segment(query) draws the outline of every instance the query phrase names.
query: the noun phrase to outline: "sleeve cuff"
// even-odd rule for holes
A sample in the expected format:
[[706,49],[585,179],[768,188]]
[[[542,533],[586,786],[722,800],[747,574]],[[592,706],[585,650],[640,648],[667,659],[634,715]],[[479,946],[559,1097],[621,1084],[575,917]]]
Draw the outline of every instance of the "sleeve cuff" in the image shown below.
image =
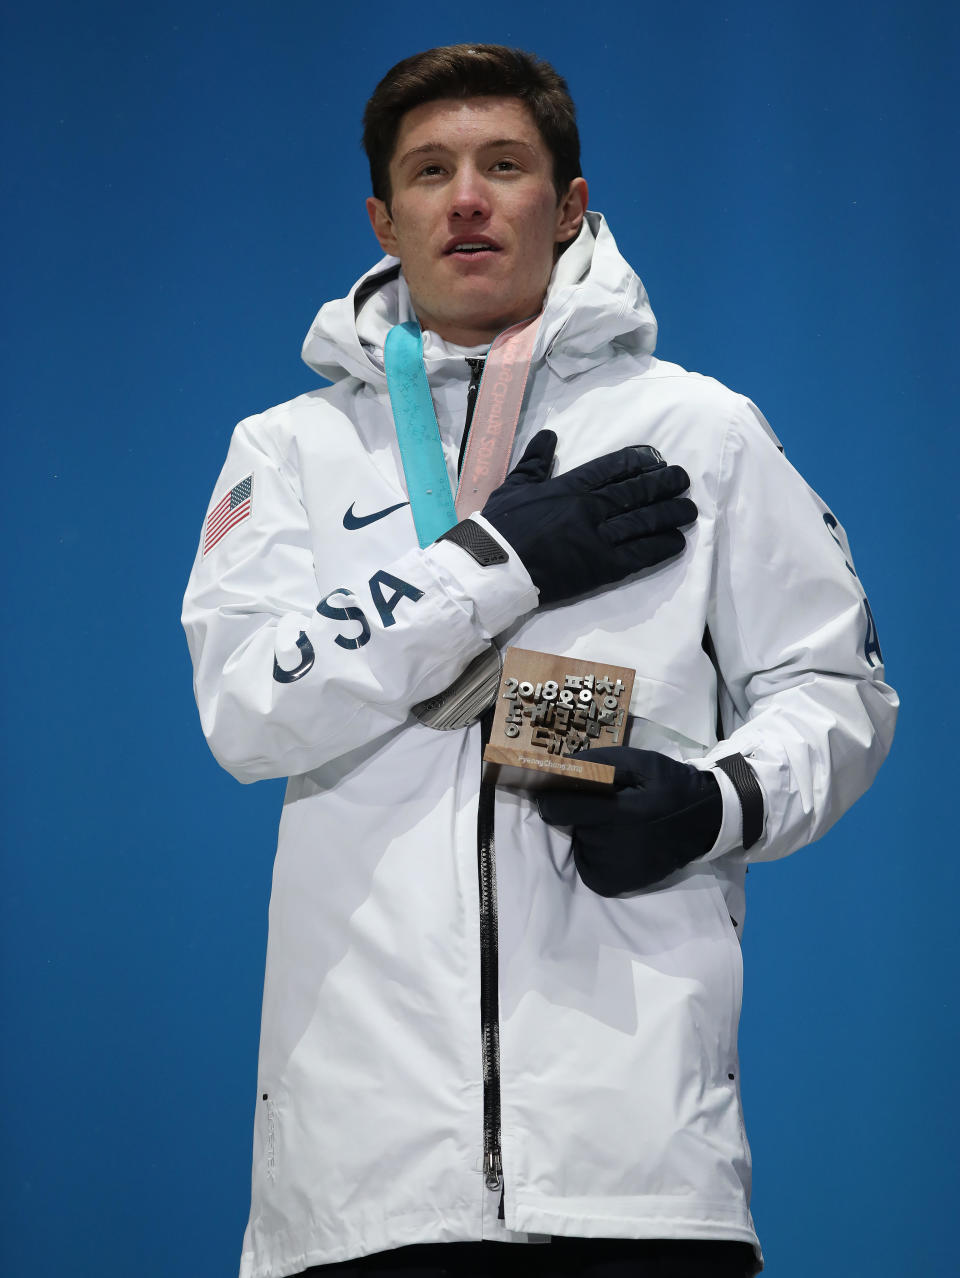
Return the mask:
[[516,552],[491,524],[477,512],[468,517],[475,522],[507,552],[507,563],[482,566],[466,550],[450,541],[436,541],[423,552],[429,555],[449,594],[465,607],[472,610],[476,623],[486,638],[492,638],[510,625],[519,617],[537,607],[539,600],[538,591]]
[[[714,844],[701,860],[710,861],[732,852],[743,851],[743,811],[739,795],[730,777],[714,763],[699,764],[691,759],[695,766],[700,766],[703,771],[709,770],[715,778],[720,789],[723,808],[721,826]],[[766,822],[766,800],[764,795],[764,827]]]
[[730,779],[720,770],[714,767],[706,770],[711,771],[719,786],[722,798],[723,810],[721,825],[715,843],[703,859],[709,861],[742,847],[742,814],[738,795]]

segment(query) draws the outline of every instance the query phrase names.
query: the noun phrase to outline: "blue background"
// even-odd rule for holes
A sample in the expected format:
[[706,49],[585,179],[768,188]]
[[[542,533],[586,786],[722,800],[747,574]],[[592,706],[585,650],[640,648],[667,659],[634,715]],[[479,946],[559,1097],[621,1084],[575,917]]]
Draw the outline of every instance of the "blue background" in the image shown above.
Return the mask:
[[844,522],[877,619],[890,677],[905,703],[892,756],[874,788],[821,844],[750,874],[742,1050],[746,1115],[755,1158],[754,1211],[772,1278],[955,1273],[957,864],[954,827],[955,449],[957,104],[947,80],[958,59],[956,4],[837,3],[614,5],[488,3],[477,19],[452,19],[450,4],[338,6],[294,0],[283,5],[86,3],[8,6],[2,73],[8,272],[3,378],[6,417],[4,686],[6,847],[2,897],[4,1143],[0,1269],[10,1277],[226,1278],[236,1272],[246,1209],[267,899],[281,784],[241,788],[214,765],[199,732],[178,608],[204,513],[235,420],[318,384],[297,353],[313,313],[379,255],[361,208],[369,184],[358,140],[363,101],[392,62],[424,46],[470,39],[518,44],[544,54],[567,76],[579,108],[590,193],[645,281],[661,324],[660,353],[750,394],[767,413],[793,461]]

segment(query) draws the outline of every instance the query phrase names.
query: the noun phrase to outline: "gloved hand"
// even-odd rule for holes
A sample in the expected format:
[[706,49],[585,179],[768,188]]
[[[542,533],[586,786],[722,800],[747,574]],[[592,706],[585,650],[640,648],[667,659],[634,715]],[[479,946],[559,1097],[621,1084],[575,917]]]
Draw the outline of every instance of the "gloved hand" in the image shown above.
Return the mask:
[[667,466],[656,450],[648,446],[630,446],[592,460],[554,478],[549,478],[556,445],[556,433],[543,429],[532,439],[519,463],[489,498],[481,513],[504,537],[522,561],[539,592],[541,605],[556,603],[615,582],[681,553],[685,539],[679,528],[695,521],[698,511],[692,500],[678,496],[689,487],[689,477],[680,466]]
[[715,842],[722,822],[723,804],[720,788],[713,774],[652,751],[620,746],[595,748],[581,753],[592,762],[615,765],[613,794],[556,789],[544,792],[539,801],[540,816],[551,825],[573,826],[573,849],[576,867],[585,885],[605,897],[650,886],[709,850]]

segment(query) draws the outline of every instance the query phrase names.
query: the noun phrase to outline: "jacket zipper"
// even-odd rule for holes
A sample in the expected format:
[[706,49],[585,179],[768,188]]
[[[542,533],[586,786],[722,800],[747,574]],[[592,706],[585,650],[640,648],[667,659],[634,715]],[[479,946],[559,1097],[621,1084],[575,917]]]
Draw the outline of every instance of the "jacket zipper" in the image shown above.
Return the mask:
[[[498,935],[494,827],[495,788],[492,783],[481,780],[478,810],[478,868],[480,892],[481,992],[481,1020],[483,1064],[484,1125],[484,1170],[486,1186],[490,1189],[501,1188],[498,1218],[504,1219],[504,1190],[502,1176],[498,980]],[[481,754],[489,739],[494,712],[491,708],[484,712],[481,721]]]
[[479,357],[466,357],[466,361],[470,369],[470,378],[467,393],[465,424],[459,452],[457,469],[458,477],[461,472],[466,450],[469,434],[485,363],[485,356]]
[[[504,1219],[504,1188],[502,1176],[498,980],[498,937],[496,876],[494,842],[495,786],[481,779],[478,809],[477,845],[480,910],[481,975],[481,1029],[483,1084],[483,1160],[485,1184],[490,1189],[502,1188],[497,1218]],[[485,357],[467,359],[471,374],[468,388],[465,422],[458,462],[458,475],[461,470],[485,362]],[[490,736],[494,711],[491,707],[481,716],[481,756]]]

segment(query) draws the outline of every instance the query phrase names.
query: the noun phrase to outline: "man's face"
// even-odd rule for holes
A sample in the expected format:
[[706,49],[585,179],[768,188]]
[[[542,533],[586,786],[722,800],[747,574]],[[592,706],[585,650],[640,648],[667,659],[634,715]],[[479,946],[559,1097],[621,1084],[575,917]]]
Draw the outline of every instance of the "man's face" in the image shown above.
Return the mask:
[[539,311],[554,263],[556,245],[576,236],[586,207],[587,189],[584,179],[575,179],[559,204],[552,178],[552,158],[527,108],[517,99],[504,97],[435,100],[417,107],[404,114],[389,167],[392,195],[390,211],[382,201],[369,197],[366,208],[383,251],[400,258],[420,325],[457,344],[474,345],[487,341],[506,327]]

